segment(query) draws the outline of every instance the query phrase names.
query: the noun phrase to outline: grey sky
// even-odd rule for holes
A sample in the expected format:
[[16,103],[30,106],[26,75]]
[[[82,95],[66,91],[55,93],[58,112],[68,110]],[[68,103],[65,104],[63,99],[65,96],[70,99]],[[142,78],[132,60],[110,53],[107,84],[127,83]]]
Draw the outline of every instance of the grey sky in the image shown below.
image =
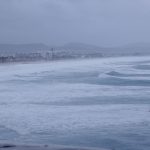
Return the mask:
[[35,43],[40,42],[45,43],[51,45],[59,45],[64,44],[70,42],[81,42],[91,44],[95,44],[101,46],[105,46],[120,45],[134,42],[150,42],[150,0],[0,0],[0,43]]

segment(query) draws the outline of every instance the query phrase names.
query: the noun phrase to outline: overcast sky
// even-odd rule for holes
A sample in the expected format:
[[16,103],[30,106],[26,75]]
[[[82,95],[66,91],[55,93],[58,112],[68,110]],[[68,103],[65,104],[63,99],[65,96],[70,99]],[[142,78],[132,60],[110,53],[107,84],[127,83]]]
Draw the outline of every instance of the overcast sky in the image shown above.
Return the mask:
[[150,42],[150,0],[0,0],[0,43],[43,43],[51,45],[60,45],[71,42],[79,42],[98,45],[99,46],[110,46],[123,45],[128,43],[145,42]]

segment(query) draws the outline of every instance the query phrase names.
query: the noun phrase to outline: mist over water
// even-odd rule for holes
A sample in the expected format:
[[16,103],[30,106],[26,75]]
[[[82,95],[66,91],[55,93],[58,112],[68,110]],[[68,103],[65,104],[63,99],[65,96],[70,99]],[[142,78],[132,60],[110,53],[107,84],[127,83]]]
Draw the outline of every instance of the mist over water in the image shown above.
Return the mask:
[[55,62],[45,63],[37,63],[5,65],[0,65],[0,141],[15,142],[17,143],[54,144],[93,147],[100,147],[118,150],[146,150],[150,149],[150,102],[149,98],[150,92],[150,57],[122,57],[120,58],[112,58],[81,60],[75,60]]

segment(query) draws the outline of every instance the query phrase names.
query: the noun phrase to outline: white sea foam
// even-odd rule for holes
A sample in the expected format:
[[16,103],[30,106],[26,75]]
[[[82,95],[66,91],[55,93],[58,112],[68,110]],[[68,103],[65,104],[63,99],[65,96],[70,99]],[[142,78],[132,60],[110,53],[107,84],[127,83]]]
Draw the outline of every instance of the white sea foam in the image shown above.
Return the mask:
[[[129,129],[134,125],[136,129],[135,131],[139,130],[139,126],[144,123],[148,126],[150,122],[149,112],[150,78],[147,74],[150,74],[150,70],[142,70],[135,67],[141,62],[148,61],[150,57],[129,57],[127,58],[115,58],[67,61],[60,62],[29,64],[21,64],[5,66],[0,66],[0,126],[4,126],[9,129],[16,132],[21,136],[16,139],[21,139],[24,141],[26,136],[29,137],[29,141],[35,140],[35,142],[41,142],[46,143],[48,139],[56,134],[60,135],[69,140],[71,134],[80,135],[84,136],[85,133],[92,132],[94,137],[100,137],[99,133],[103,132],[103,130],[111,130],[110,135],[111,138],[111,132],[118,129],[121,135],[126,127]],[[34,139],[35,135],[39,133],[38,138]],[[42,135],[48,137],[41,138]],[[142,134],[146,131],[141,130]],[[9,139],[9,130],[8,132],[8,141]]]

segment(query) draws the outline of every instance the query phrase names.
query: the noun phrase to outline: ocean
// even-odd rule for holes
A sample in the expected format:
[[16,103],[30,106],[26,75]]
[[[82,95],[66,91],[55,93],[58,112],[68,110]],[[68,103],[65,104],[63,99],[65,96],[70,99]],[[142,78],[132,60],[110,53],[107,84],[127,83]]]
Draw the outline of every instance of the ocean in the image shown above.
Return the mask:
[[39,144],[51,144],[73,146],[107,148],[114,150],[150,150],[150,56],[142,56],[140,57],[125,57],[107,58],[93,59],[73,60],[46,62],[14,64],[10,64],[0,65],[0,143],[8,142],[6,143]]

